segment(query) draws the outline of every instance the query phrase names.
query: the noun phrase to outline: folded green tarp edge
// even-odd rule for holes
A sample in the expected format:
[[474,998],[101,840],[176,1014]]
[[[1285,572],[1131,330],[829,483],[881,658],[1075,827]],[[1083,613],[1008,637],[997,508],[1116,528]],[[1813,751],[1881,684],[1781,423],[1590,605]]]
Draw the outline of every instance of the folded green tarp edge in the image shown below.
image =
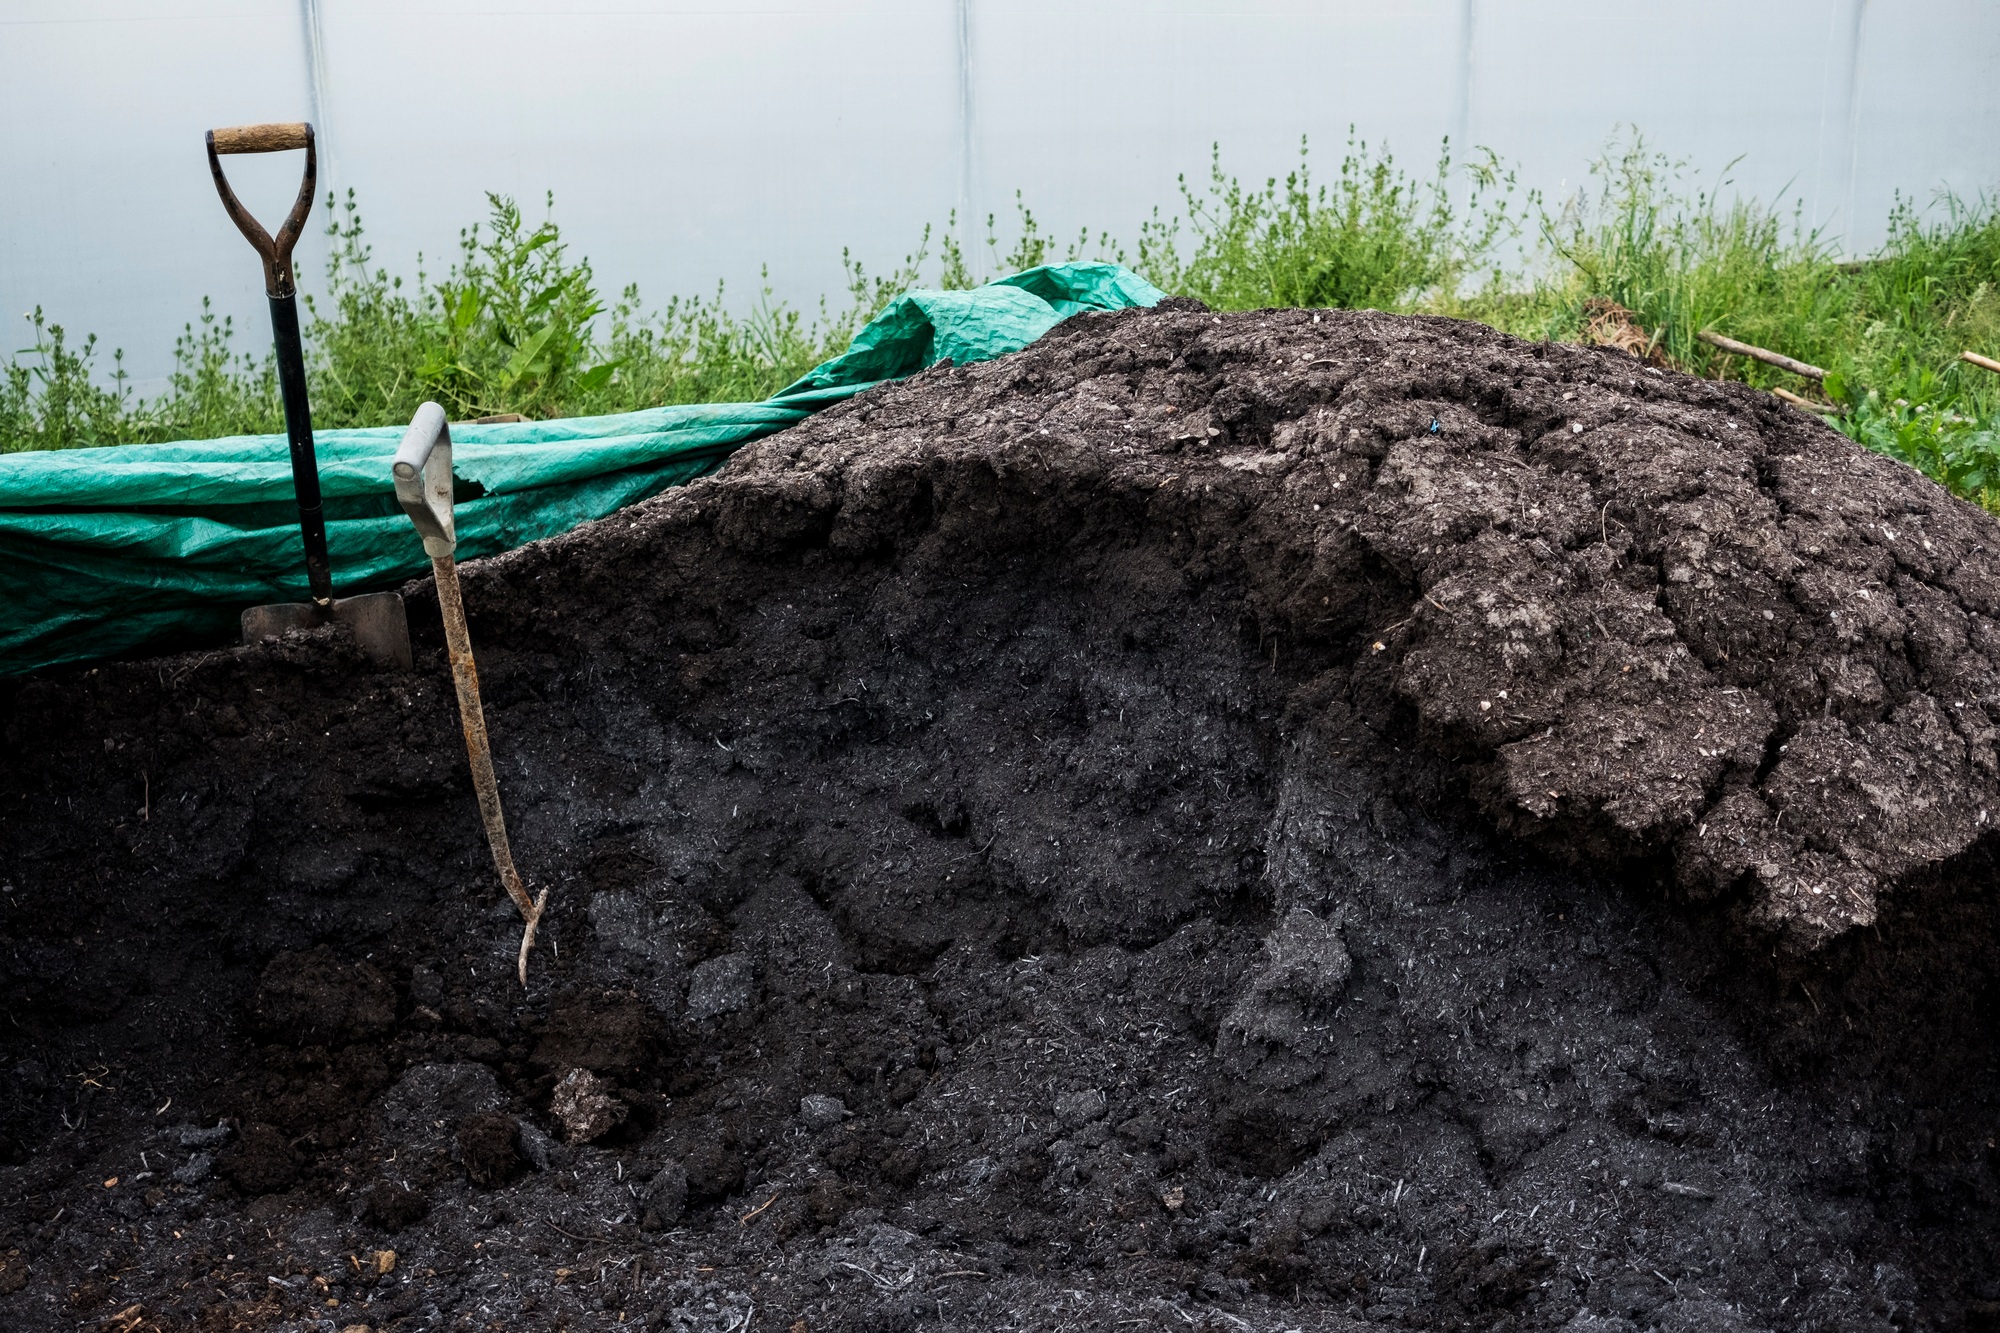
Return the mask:
[[[285,436],[257,436],[0,455],[0,676],[131,653],[156,645],[225,640],[245,606],[306,598]],[[488,556],[566,531],[713,470],[735,450],[867,389],[949,360],[962,365],[1019,351],[1074,314],[1155,305],[1165,294],[1129,270],[1108,263],[1041,266],[968,291],[907,291],[858,333],[849,348],[764,402],[663,407],[618,415],[452,427],[460,558]],[[342,596],[395,585],[429,568],[416,533],[394,503],[390,465],[403,428],[387,426],[315,432],[335,585]]]

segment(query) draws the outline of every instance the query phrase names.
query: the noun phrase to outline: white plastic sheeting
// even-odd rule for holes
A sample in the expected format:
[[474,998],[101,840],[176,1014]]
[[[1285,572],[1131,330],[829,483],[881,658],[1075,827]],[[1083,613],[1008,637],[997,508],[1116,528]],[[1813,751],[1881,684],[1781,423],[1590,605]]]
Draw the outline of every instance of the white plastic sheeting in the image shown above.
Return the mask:
[[[70,328],[123,348],[143,388],[166,370],[173,336],[210,293],[260,348],[266,333],[256,263],[215,202],[201,152],[203,128],[259,120],[315,118],[327,150],[323,183],[357,190],[378,258],[410,274],[418,251],[439,272],[491,189],[516,195],[535,212],[551,189],[566,232],[609,290],[635,280],[653,302],[726,279],[737,303],[753,300],[764,264],[779,297],[808,302],[838,289],[842,246],[880,270],[950,212],[1008,214],[1017,188],[1053,231],[1106,228],[1128,239],[1153,206],[1174,203],[1176,173],[1205,176],[1210,142],[1222,142],[1226,168],[1251,178],[1288,168],[1305,133],[1323,170],[1334,168],[1350,126],[1426,170],[1443,136],[1496,149],[1551,197],[1573,189],[1619,125],[1638,125],[1659,146],[1715,175],[1734,158],[1737,188],[1768,199],[1784,191],[1856,250],[1876,243],[1896,192],[1926,200],[1942,185],[1974,195],[2000,178],[2000,10],[1984,0],[1683,0],[1670,6],[1625,0],[1070,0],[815,0],[809,3],[619,0],[572,5],[485,0],[0,0],[0,308],[9,318],[38,304]],[[277,214],[296,183],[297,157],[231,161],[254,205]],[[300,250],[309,291],[325,251]]]

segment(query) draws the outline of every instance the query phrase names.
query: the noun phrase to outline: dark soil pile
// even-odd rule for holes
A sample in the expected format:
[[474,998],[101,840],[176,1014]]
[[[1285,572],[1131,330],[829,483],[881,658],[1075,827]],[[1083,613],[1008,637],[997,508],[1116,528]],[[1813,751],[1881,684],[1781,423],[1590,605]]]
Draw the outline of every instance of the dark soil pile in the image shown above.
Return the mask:
[[1971,1330],[2000,1324],[1994,875],[2000,526],[1751,390],[1659,373],[1621,352],[1527,345],[1467,324],[1366,314],[1220,316],[1174,304],[1070,322],[1024,354],[879,390],[745,451],[717,477],[466,573],[515,851],[553,909],[526,994],[511,982],[518,927],[487,862],[427,593],[413,588],[420,670],[376,675],[333,636],[80,671],[7,687],[1,791],[0,1324],[11,1329],[1210,1329]]

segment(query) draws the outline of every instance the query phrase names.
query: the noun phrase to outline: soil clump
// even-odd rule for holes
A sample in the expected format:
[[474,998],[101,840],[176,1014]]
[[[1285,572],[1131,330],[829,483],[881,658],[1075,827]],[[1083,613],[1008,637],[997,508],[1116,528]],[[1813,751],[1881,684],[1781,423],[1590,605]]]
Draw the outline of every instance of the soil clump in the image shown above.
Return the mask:
[[1620,350],[1532,345],[1456,321],[1303,310],[1223,317],[1180,302],[1070,321],[1022,354],[880,388],[742,452],[714,477],[463,572],[515,855],[552,902],[525,994],[511,981],[520,927],[487,862],[429,593],[411,586],[419,670],[376,674],[337,633],[59,673],[3,687],[0,780],[0,1324],[17,1329],[1033,1329],[1974,1330],[2000,1322],[1993,811],[2000,810],[2000,524],[1764,394],[1661,371]]

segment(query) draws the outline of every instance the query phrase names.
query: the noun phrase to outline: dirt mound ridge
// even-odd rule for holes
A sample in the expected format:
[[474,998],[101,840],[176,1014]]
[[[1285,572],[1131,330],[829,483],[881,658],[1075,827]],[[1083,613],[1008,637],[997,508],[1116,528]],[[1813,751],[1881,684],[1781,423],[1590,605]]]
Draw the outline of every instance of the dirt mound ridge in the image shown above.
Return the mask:
[[[1753,918],[1808,946],[1874,920],[1883,887],[1965,851],[1999,808],[2000,523],[1914,473],[1748,387],[1688,379],[1607,352],[1518,342],[1472,324],[1369,314],[1287,312],[1244,321],[1181,308],[1151,317],[1078,323],[1018,357],[925,383],[811,423],[739,459],[726,492],[686,501],[713,513],[723,543],[822,542],[849,554],[893,546],[934,510],[952,515],[950,539],[989,544],[1037,523],[1034,509],[1080,503],[1078,543],[1165,526],[1189,578],[1240,578],[1260,644],[1336,668],[1378,653],[1430,746],[1469,769],[1483,805],[1503,828],[1566,856],[1602,863],[1655,851],[1670,856],[1679,884],[1699,898],[1746,889]],[[1037,540],[1064,540],[1066,522],[1043,514]],[[764,510],[777,501],[787,524],[768,532]],[[994,533],[964,531],[991,515]]]
[[1993,1153],[2000,921],[1981,815],[1990,789],[1990,519],[1754,392],[1652,373],[1623,353],[1530,345],[1452,321],[1295,311],[1224,317],[1178,304],[1069,322],[1022,355],[887,386],[745,451],[717,476],[464,573],[516,856],[553,905],[526,994],[511,982],[518,925],[492,882],[431,604],[412,590],[419,670],[378,675],[334,637],[99,667],[8,686],[0,708],[0,1324],[29,1330],[149,1320],[163,1329],[480,1327],[849,1330],[1022,1327],[1527,1330],[1967,1328],[2000,1309],[2000,1156]]

